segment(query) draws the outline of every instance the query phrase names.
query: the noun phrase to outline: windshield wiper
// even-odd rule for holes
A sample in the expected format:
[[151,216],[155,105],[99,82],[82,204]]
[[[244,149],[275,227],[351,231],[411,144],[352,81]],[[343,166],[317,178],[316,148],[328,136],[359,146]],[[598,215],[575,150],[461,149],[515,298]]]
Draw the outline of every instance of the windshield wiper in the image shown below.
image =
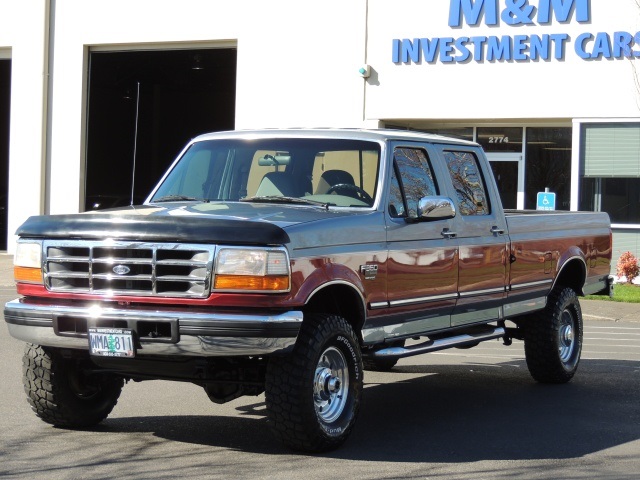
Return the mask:
[[183,195],[167,195],[156,199],[152,199],[152,203],[159,202],[182,201],[199,201],[207,203],[210,201],[207,199],[199,198]]
[[329,203],[316,201],[314,200],[297,197],[281,196],[271,195],[269,196],[258,196],[246,197],[239,200],[242,202],[271,203],[282,203],[284,204],[289,203],[298,204],[319,206],[328,209],[329,206],[334,205]]

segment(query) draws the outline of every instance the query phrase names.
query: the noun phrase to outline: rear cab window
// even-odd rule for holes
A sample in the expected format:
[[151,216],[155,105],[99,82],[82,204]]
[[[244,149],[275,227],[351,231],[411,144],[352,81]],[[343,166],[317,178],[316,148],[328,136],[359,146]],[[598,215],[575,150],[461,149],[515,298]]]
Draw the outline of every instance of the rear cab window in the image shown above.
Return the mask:
[[491,209],[483,175],[477,159],[474,153],[467,151],[445,150],[444,157],[456,196],[454,199],[459,213],[464,216],[488,215],[491,213]]

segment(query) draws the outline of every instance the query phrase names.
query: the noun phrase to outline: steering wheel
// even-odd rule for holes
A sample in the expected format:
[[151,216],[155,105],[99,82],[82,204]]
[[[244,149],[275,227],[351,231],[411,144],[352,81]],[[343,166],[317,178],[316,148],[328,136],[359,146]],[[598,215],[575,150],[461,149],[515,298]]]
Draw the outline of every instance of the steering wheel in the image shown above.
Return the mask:
[[334,192],[344,191],[347,195],[367,203],[370,207],[373,203],[373,199],[365,190],[358,186],[353,184],[347,183],[340,183],[332,186],[327,190],[326,194],[330,194]]

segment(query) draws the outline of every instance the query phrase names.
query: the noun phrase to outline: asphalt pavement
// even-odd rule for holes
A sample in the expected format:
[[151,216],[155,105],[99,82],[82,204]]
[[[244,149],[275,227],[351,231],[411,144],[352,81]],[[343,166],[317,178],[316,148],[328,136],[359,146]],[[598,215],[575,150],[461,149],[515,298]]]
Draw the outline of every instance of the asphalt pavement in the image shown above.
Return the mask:
[[[637,480],[640,469],[640,409],[640,306],[609,302],[582,301],[585,324],[583,353],[578,375],[567,385],[538,385],[527,372],[523,341],[505,347],[501,341],[485,342],[472,349],[455,349],[402,359],[392,372],[365,372],[365,386],[359,420],[350,439],[339,450],[318,455],[301,455],[284,448],[272,435],[267,422],[264,395],[243,397],[222,405],[212,404],[202,388],[190,383],[162,381],[128,382],[112,414],[98,426],[81,430],[56,429],[38,419],[29,408],[22,386],[22,343],[10,337],[6,328],[0,330],[0,479],[44,478],[54,480],[97,479],[167,480],[175,478],[265,480],[311,480],[337,477],[359,480],[429,479],[492,480],[584,479]],[[0,254],[0,306],[16,296],[12,275],[12,256]]]
[[[581,302],[584,320],[595,320],[619,322],[623,321],[640,322],[640,304],[591,300],[586,300],[582,299]],[[14,285],[13,276],[13,255],[5,253],[0,253],[0,286],[5,287]]]

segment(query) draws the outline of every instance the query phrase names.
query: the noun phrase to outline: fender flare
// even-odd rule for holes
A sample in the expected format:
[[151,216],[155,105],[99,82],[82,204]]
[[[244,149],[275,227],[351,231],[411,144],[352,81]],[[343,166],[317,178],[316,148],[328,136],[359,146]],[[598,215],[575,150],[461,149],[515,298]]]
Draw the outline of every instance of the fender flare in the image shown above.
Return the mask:
[[574,265],[579,265],[582,277],[579,281],[571,282],[568,286],[576,287],[576,292],[580,295],[584,295],[584,287],[587,276],[587,265],[584,253],[576,246],[572,247],[561,255],[558,260],[558,270],[551,287],[551,291],[556,287],[560,278]]

